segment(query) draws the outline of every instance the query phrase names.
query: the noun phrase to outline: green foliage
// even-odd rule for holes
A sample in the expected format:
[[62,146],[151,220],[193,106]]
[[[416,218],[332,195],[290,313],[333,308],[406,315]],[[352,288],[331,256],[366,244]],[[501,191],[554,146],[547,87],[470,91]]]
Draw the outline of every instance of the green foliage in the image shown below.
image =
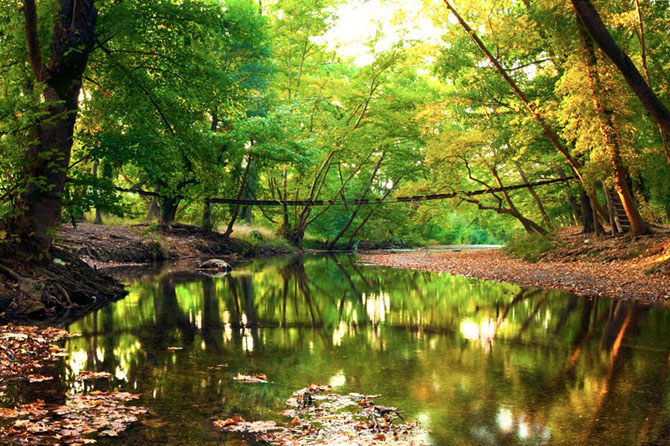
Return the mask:
[[[432,18],[445,33],[439,46],[415,40],[403,32],[385,34],[383,26],[359,46],[369,51],[364,59],[345,56],[326,36],[338,19],[340,0],[282,0],[268,5],[249,0],[196,0],[181,2],[164,1],[98,3],[97,44],[85,73],[64,202],[64,218],[79,217],[93,210],[144,221],[150,199],[117,191],[119,187],[154,191],[162,195],[163,215],[199,225],[206,199],[213,197],[288,200],[326,200],[330,206],[242,207],[214,205],[210,208],[214,227],[225,227],[235,215],[274,221],[272,229],[298,245],[305,236],[309,246],[414,246],[428,243],[457,244],[519,243],[522,232],[543,232],[577,221],[567,198],[580,196],[581,185],[554,185],[503,193],[472,196],[466,192],[555,178],[559,168],[570,175],[569,167],[504,79],[491,68],[469,36],[436,5],[427,5],[418,15]],[[459,5],[464,16],[578,162],[587,187],[602,191],[613,186],[612,154],[603,135],[573,11],[562,1],[530,2],[478,0]],[[30,130],[49,106],[29,71],[20,1],[0,11],[0,219],[4,221],[21,210],[27,148],[32,141]],[[607,58],[595,50],[605,107],[611,114],[624,165],[642,216],[659,224],[670,219],[670,170],[658,131]],[[643,63],[650,84],[666,101],[670,55],[667,36],[670,14],[659,2],[641,2],[641,16],[628,5],[602,2],[598,6],[615,38],[638,65]],[[394,197],[453,191],[458,197],[443,202],[391,203]],[[39,35],[51,33],[56,2],[39,2]],[[381,204],[360,207],[349,201],[356,198],[380,199]],[[391,25],[401,27],[408,12],[399,10]],[[643,57],[640,16],[644,22],[645,52]],[[29,178],[33,184],[43,184],[46,178]]]

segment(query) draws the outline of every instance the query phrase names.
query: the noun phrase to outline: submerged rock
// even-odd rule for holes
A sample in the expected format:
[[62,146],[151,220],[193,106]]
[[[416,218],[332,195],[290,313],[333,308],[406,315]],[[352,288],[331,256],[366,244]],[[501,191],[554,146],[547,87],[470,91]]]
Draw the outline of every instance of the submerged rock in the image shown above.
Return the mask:
[[202,270],[222,272],[228,272],[232,270],[232,266],[225,261],[220,259],[210,259],[200,264],[197,268],[198,270]]

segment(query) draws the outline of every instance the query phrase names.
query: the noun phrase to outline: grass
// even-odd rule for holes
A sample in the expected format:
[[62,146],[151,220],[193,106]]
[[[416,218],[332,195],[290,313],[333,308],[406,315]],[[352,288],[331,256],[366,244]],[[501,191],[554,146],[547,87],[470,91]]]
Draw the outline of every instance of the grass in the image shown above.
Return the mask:
[[[264,227],[260,227],[241,225],[234,225],[231,237],[249,244],[255,249],[260,249],[267,247],[280,251],[295,252],[296,248],[294,247],[284,239],[278,236],[270,229]],[[224,229],[226,228],[219,228],[219,230]]]
[[553,239],[549,236],[543,236],[539,234],[528,234],[517,237],[514,237],[509,240],[504,251],[513,257],[534,263],[538,262],[543,254],[555,249],[556,245]]

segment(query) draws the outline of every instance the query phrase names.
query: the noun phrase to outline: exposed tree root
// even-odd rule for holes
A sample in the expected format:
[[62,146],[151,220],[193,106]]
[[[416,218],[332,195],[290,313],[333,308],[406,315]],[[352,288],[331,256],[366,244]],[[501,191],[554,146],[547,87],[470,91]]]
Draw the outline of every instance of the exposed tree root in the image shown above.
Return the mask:
[[122,298],[126,293],[121,284],[114,279],[90,267],[73,254],[62,250],[55,249],[51,252],[53,260],[47,265],[27,262],[20,258],[0,259],[0,310],[5,318],[17,318],[28,317],[38,319],[55,319],[88,311],[108,301]]

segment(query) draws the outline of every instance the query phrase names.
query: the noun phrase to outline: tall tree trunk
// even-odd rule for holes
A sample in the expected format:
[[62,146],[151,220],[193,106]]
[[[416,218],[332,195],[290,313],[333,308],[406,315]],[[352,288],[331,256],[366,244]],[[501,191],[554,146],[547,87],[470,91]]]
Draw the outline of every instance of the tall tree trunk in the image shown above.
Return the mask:
[[584,234],[595,233],[593,213],[588,196],[583,189],[580,193],[580,199],[582,211],[581,213],[583,218],[582,221],[583,226],[582,233]]
[[201,221],[201,227],[204,231],[211,232],[213,228],[212,211],[211,207],[211,203],[209,199],[205,199],[203,203],[203,211]]
[[[359,203],[354,210],[345,224],[331,242],[327,246],[327,250],[332,250],[341,237],[344,235],[356,217],[363,203]],[[386,154],[382,153],[372,173],[364,195],[360,198],[366,198],[368,194],[376,176]]]
[[649,113],[658,123],[662,128],[666,136],[670,134],[670,112],[660,100],[646,82],[628,55],[620,49],[608,31],[596,9],[589,0],[571,0],[576,13],[588,32],[603,51],[612,61],[616,65],[631,89],[636,95]]
[[[160,215],[159,203],[158,202],[159,200],[157,196],[153,196],[150,202],[148,211],[147,216],[147,222],[151,222],[158,218]],[[158,194],[159,186],[154,186],[154,192]]]
[[180,201],[178,198],[170,197],[162,197],[159,199],[160,205],[160,213],[161,225],[165,227],[169,227],[174,223],[178,208],[179,202]]
[[[251,152],[247,157],[247,164],[245,168],[244,172],[236,198],[238,201],[242,197],[251,166],[252,158]],[[233,226],[238,216],[240,208],[240,204],[235,204],[233,210],[230,221],[224,234],[223,233],[224,237],[228,238],[233,231]]]
[[[565,183],[563,183],[565,188],[568,199],[568,203],[570,206],[573,212],[575,222],[581,221],[582,213],[577,201],[574,196],[570,193],[569,186]],[[566,179],[566,175],[563,169],[559,167],[556,171],[561,179]]]
[[590,38],[579,18],[577,17],[578,25],[584,46],[584,55],[590,87],[599,124],[614,172],[615,189],[620,198],[627,216],[631,224],[631,233],[636,236],[647,233],[650,229],[639,213],[628,184],[629,175],[621,157],[620,144],[613,118],[613,110],[606,106],[604,97],[605,93],[600,81],[600,77],[597,68],[597,58]]
[[546,119],[537,109],[535,105],[531,102],[494,55],[488,49],[474,31],[457,12],[448,0],[443,0],[446,6],[456,18],[460,24],[473,41],[480,49],[494,66],[516,95],[523,103],[529,112],[540,125],[545,135],[550,141],[557,151],[565,158],[577,177],[591,197],[596,207],[597,212],[601,214],[604,218],[608,218],[607,212],[599,203],[595,197],[595,190],[586,183],[580,171],[581,165],[573,158],[568,149],[561,141],[558,135],[549,124]]
[[31,131],[31,143],[26,154],[26,167],[23,177],[26,182],[26,188],[20,203],[20,215],[8,225],[20,238],[20,250],[32,257],[50,258],[48,254],[52,241],[52,228],[57,224],[62,207],[63,193],[70,158],[83,74],[95,42],[94,32],[97,16],[93,0],[61,0],[51,38],[51,51],[47,65],[43,63],[38,34],[36,5],[34,0],[24,0],[23,6],[28,57],[34,79],[43,85],[43,96],[46,104],[45,111]]
[[535,202],[537,207],[540,212],[543,219],[548,228],[552,228],[551,222],[540,198],[533,188],[530,184],[524,172],[520,163],[516,160],[515,166],[524,184],[528,185],[528,189]]
[[[95,208],[95,215],[94,224],[99,225],[103,224],[102,217],[102,213],[98,205],[96,205]],[[95,158],[93,168],[93,174],[94,178],[97,178],[98,174],[99,164],[99,160]]]

